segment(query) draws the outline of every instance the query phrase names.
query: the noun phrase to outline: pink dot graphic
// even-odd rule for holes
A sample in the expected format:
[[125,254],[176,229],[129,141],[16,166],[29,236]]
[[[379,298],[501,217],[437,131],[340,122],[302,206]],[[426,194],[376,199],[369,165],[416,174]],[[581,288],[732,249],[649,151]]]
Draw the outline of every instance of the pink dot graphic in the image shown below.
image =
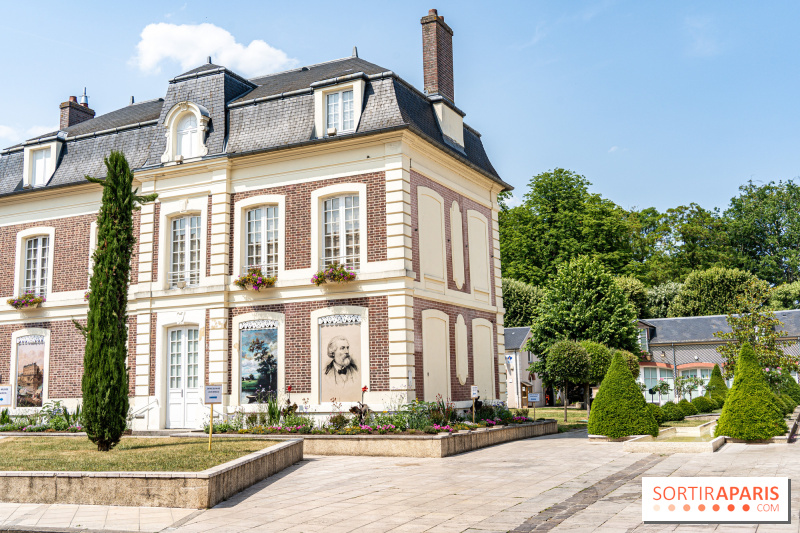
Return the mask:
[[653,506],[653,510],[656,511],[660,511],[660,505],[657,504]]
[[683,506],[683,510],[685,511],[689,511],[691,508],[692,507],[688,504],[686,504]]

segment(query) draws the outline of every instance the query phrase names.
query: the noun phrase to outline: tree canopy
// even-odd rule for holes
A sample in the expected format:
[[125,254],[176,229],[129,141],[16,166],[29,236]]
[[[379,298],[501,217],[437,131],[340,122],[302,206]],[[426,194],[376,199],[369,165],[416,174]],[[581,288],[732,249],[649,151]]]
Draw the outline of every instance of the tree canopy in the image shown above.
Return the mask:
[[696,271],[688,276],[683,286],[669,307],[668,316],[677,317],[719,315],[737,312],[740,307],[738,298],[744,295],[754,284],[760,287],[767,288],[766,282],[759,280],[752,274],[742,270],[717,267],[702,271]]
[[503,304],[506,311],[504,322],[505,327],[517,327],[530,326],[538,312],[539,306],[545,292],[539,287],[520,281],[508,278],[502,278],[502,284]]

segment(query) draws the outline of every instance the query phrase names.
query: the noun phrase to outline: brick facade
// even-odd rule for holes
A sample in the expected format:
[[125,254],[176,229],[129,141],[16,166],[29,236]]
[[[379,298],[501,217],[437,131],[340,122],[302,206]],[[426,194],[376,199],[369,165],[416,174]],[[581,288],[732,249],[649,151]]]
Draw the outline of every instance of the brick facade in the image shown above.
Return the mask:
[[[493,332],[493,338],[496,339],[497,331],[496,318],[495,314],[424,299],[417,297],[414,300],[414,355],[416,372],[415,387],[415,392],[418,399],[424,398],[424,382],[422,320],[422,312],[429,309],[433,309],[443,312],[448,315],[449,321],[450,369],[451,401],[459,401],[470,400],[471,391],[470,387],[474,382],[472,320],[480,318],[487,320],[492,324]],[[464,318],[467,328],[468,378],[463,386],[459,381],[456,372],[456,337],[455,331],[456,321],[459,314]],[[493,364],[494,372],[495,391],[499,391],[499,379],[497,369]],[[492,343],[493,360],[497,362],[497,345],[496,341]]]
[[[488,224],[488,248],[491,254],[493,225],[492,214],[490,209],[469,199],[413,170],[410,173],[411,193],[412,245],[412,262],[414,271],[420,274],[419,232],[418,203],[418,187],[427,187],[441,195],[444,201],[444,216],[446,259],[446,279],[448,289],[469,294],[471,285],[470,276],[470,266],[468,249],[465,245],[464,258],[465,282],[460,290],[453,279],[453,264],[451,240],[451,232],[450,209],[454,201],[458,202],[461,211],[463,244],[469,244],[467,210],[474,210],[486,217]],[[490,283],[491,301],[495,301],[495,290],[494,283]],[[490,255],[490,275],[494,277],[494,265],[493,256]]]
[[[311,393],[311,358],[316,355],[311,353],[311,312],[318,309],[336,306],[357,306],[369,308],[370,391],[389,391],[388,317],[387,299],[383,296],[361,298],[320,300],[315,301],[231,308],[230,312],[228,344],[229,350],[228,368],[231,368],[232,358],[239,355],[234,353],[233,346],[238,332],[232,330],[232,318],[239,315],[254,312],[276,312],[285,314],[285,383],[292,386],[293,392]],[[231,384],[229,375],[229,391]]]
[[[285,262],[286,270],[300,269],[319,266],[311,266],[311,194],[314,190],[336,184],[351,183],[363,183],[367,185],[367,194],[366,205],[362,205],[359,209],[366,209],[367,217],[366,241],[360,244],[367,247],[367,262],[386,261],[386,228],[385,173],[377,172],[327,180],[301,183],[267,188],[231,194],[231,217],[230,242],[242,237],[242,230],[235,227],[233,214],[238,201],[260,195],[284,195],[286,199],[286,212],[283,216],[286,225]],[[229,259],[229,270],[232,275],[239,275],[233,272],[233,253]]]
[[[54,227],[54,241],[49,245],[53,247],[53,263],[51,273],[55,273],[52,283],[53,292],[58,292],[88,289],[88,267],[89,261],[91,224],[96,218],[94,214],[5,226],[0,227],[0,271],[5,274],[0,277],[0,297],[14,297],[14,274],[18,266],[15,262],[17,233],[26,229],[40,227]],[[24,246],[19,253],[24,253]]]

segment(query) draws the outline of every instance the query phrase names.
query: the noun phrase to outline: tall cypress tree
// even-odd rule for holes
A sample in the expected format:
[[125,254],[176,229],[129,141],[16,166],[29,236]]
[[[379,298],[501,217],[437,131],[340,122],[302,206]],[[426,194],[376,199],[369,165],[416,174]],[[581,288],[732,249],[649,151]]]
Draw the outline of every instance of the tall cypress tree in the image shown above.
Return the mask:
[[155,200],[156,195],[140,196],[133,189],[133,175],[123,154],[114,150],[104,161],[107,169],[106,179],[86,177],[88,181],[99,184],[103,187],[102,203],[97,222],[98,228],[97,247],[93,255],[94,265],[90,286],[88,320],[85,328],[86,342],[82,383],[84,425],[90,440],[97,445],[98,451],[108,451],[118,443],[125,429],[129,404],[128,375],[125,363],[127,352],[127,305],[131,258],[135,241],[133,229],[133,211],[139,209],[139,204]]

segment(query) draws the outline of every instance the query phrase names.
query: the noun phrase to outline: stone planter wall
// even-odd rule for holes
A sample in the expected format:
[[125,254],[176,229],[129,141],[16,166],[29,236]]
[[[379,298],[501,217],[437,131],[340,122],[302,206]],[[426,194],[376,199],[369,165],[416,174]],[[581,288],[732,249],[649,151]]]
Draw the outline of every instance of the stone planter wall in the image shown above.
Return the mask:
[[121,506],[176,507],[202,509],[211,507],[259,481],[277,473],[303,459],[303,439],[292,439],[282,443],[200,472],[78,472],[28,471],[0,472],[0,501],[22,503],[112,505]]

